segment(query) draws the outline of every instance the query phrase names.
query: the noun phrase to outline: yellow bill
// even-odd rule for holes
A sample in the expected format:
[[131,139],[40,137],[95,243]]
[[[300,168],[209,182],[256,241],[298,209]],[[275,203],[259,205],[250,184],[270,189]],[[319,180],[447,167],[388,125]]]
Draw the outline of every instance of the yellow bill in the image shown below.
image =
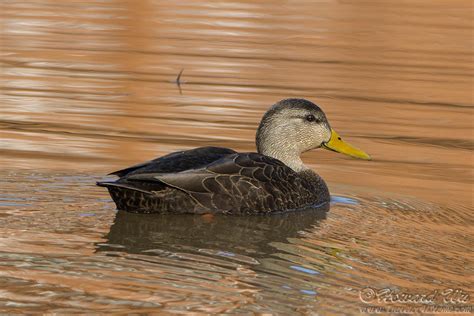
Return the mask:
[[341,153],[356,158],[367,160],[371,160],[371,157],[366,153],[361,150],[356,148],[349,144],[343,141],[341,137],[331,128],[331,137],[329,141],[322,144],[323,148]]

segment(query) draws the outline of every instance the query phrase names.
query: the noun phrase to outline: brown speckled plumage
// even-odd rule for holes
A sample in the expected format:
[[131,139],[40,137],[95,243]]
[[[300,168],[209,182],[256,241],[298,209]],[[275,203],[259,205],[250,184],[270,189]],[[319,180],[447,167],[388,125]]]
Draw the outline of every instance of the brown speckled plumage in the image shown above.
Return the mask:
[[[276,159],[255,153],[230,153],[222,155],[214,155],[217,159],[211,163],[208,158],[218,151],[224,152],[229,149],[214,147],[204,147],[183,152],[174,156],[178,165],[183,162],[179,159],[193,157],[196,165],[207,165],[199,168],[193,168],[173,173],[162,173],[160,158],[138,169],[124,174],[117,182],[102,182],[98,184],[107,187],[118,209],[139,213],[216,213],[247,214],[266,213],[282,211],[320,204],[329,201],[329,192],[323,180],[310,170],[297,173]],[[167,160],[167,155],[161,159]]]

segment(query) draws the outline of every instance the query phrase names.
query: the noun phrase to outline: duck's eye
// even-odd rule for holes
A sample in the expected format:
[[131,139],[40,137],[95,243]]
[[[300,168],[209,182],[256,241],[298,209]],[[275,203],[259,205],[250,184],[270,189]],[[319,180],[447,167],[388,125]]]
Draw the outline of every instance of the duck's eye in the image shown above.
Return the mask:
[[306,116],[306,120],[309,122],[313,122],[317,121],[316,117],[314,115],[310,114]]

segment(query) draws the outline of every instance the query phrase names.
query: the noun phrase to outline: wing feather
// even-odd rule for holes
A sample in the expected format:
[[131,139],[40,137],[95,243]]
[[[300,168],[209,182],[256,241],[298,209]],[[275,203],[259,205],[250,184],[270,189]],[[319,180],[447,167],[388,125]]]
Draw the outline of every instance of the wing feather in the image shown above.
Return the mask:
[[122,177],[133,174],[152,173],[164,173],[179,172],[191,169],[195,169],[203,167],[227,155],[236,153],[234,150],[221,147],[202,147],[184,151],[175,152],[164,156],[111,173],[110,175],[115,175]]

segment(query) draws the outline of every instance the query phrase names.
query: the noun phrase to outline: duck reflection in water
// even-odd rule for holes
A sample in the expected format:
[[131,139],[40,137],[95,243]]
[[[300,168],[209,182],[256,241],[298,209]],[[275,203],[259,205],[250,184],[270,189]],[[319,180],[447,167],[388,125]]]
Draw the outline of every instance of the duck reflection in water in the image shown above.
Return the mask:
[[97,244],[97,251],[122,251],[136,254],[151,250],[164,251],[199,251],[203,249],[209,249],[252,257],[256,259],[270,255],[275,252],[275,248],[270,245],[275,242],[287,242],[288,238],[298,237],[301,232],[314,230],[325,217],[329,207],[327,204],[319,208],[275,214],[271,216],[231,217],[220,215],[149,214],[147,215],[130,213],[122,211],[117,212],[115,220],[106,236],[107,242]]

